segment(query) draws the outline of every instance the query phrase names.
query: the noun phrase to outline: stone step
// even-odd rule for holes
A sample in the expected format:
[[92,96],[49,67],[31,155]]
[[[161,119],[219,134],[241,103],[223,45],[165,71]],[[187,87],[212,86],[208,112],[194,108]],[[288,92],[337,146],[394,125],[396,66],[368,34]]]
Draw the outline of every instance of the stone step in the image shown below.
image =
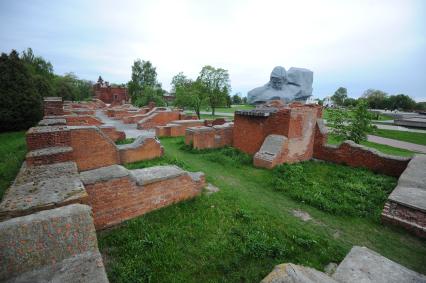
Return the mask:
[[63,162],[72,161],[72,154],[73,150],[72,147],[66,147],[68,146],[61,147],[51,147],[34,150],[28,152],[26,156],[26,162],[28,166],[33,166],[50,164]]
[[379,283],[389,283],[412,282],[426,282],[426,276],[422,275],[386,258],[375,252],[365,247],[354,246],[337,268],[335,272],[332,276],[332,278],[339,282],[346,283],[352,282]]

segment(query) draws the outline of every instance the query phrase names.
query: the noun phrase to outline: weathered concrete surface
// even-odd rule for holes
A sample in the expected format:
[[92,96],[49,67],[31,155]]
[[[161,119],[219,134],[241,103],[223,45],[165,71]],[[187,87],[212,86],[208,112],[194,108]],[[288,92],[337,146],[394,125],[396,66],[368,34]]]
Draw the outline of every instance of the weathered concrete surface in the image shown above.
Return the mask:
[[130,172],[129,170],[120,165],[110,165],[112,166],[102,167],[97,169],[86,171],[81,172],[80,174],[80,178],[84,185],[95,184],[93,183],[109,181],[110,180],[124,177],[129,176]]
[[255,154],[253,158],[254,166],[259,167],[272,168],[281,162],[283,158],[282,154],[285,154],[288,148],[288,140],[286,136],[280,135],[271,134],[266,137],[259,151]]
[[98,252],[96,235],[91,214],[91,209],[88,205],[74,204],[63,207],[44,211],[21,217],[17,217],[0,223],[0,281],[14,277],[28,271],[59,263],[63,260],[85,252]]
[[131,175],[138,185],[144,185],[148,184],[178,177],[187,174],[187,172],[177,166],[173,165],[168,165],[166,166],[157,166],[141,169],[131,170]]
[[426,155],[415,155],[409,163],[407,167],[400,177],[397,186],[389,196],[382,213],[382,221],[401,226],[413,232],[421,237],[426,237]]
[[24,162],[13,184],[6,192],[0,205],[0,219],[6,219],[18,216],[27,215],[39,211],[49,209],[74,203],[86,203],[88,196],[83,185],[78,176],[75,162],[65,162],[46,165],[27,167]]
[[350,252],[340,264],[332,277],[337,281],[344,283],[348,282],[377,283],[390,283],[413,282],[426,282],[426,276],[420,274],[406,268],[365,247],[354,246]]
[[311,268],[293,264],[291,263],[286,263],[275,266],[274,270],[260,282],[263,283],[339,283],[324,273]]
[[406,169],[400,177],[398,181],[398,184],[394,191],[389,195],[389,200],[402,204],[406,206],[426,212],[426,155],[415,155],[408,165]]
[[26,272],[14,278],[4,281],[8,283],[20,283],[41,282],[64,283],[84,282],[91,283],[109,283],[105,270],[100,253],[90,251],[65,259],[59,263],[38,269]]

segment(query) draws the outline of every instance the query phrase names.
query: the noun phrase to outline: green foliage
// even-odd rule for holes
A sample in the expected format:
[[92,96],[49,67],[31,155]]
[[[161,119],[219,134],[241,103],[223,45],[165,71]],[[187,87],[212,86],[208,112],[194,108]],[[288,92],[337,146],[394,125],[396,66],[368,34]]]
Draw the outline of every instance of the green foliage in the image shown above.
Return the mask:
[[161,85],[157,80],[157,76],[156,69],[150,61],[144,61],[137,59],[132,66],[132,70],[131,81],[128,82],[128,91],[134,105],[138,106],[142,106],[146,105],[151,101],[156,103],[156,105],[161,106],[165,105],[163,97],[164,92],[161,87]]
[[365,141],[367,137],[367,133],[373,131],[373,126],[371,122],[372,115],[368,110],[368,106],[366,100],[359,100],[354,110],[351,112],[341,109],[335,109],[328,111],[328,116],[327,120],[331,129],[331,133],[337,136],[342,139],[348,139],[358,143]]
[[416,102],[408,96],[403,94],[393,95],[389,95],[381,90],[367,89],[362,96],[362,98],[366,99],[368,103],[368,107],[374,109],[378,109],[401,110],[413,110],[417,108]]
[[331,97],[332,101],[338,106],[343,106],[344,102],[347,97],[347,89],[343,87],[339,87]]
[[207,95],[204,91],[200,81],[194,81],[188,78],[181,72],[172,78],[172,87],[175,92],[175,97],[174,105],[183,108],[187,107],[194,111],[200,120],[201,114],[200,116],[201,107],[206,104]]
[[6,133],[0,133],[0,201],[5,191],[12,183],[21,166],[23,161],[25,157],[26,151],[25,132],[10,132]]
[[237,93],[233,95],[232,98],[232,104],[238,105],[242,104],[242,102],[241,93]]
[[22,129],[26,129],[37,123],[42,117],[42,99],[36,84],[36,78],[32,75],[27,66],[14,49],[9,55],[2,53],[0,59],[0,131],[5,131]]
[[356,169],[330,163],[322,163],[320,167],[311,162],[305,162],[291,165],[287,164],[281,165],[274,169],[274,176],[273,183],[276,190],[284,192],[289,196],[299,201],[301,201],[333,214],[366,217],[370,217],[379,222],[379,217],[385,201],[390,192],[394,189],[396,182],[396,178],[375,174],[365,169]]
[[133,143],[135,140],[135,138],[126,138],[123,140],[118,140],[114,143],[118,145],[129,144]]
[[227,97],[228,97],[231,90],[228,71],[221,68],[215,68],[208,65],[203,67],[197,79],[199,82],[201,87],[201,91],[206,94],[207,104],[211,107],[212,111],[212,115],[215,115],[215,109],[218,107],[226,104]]

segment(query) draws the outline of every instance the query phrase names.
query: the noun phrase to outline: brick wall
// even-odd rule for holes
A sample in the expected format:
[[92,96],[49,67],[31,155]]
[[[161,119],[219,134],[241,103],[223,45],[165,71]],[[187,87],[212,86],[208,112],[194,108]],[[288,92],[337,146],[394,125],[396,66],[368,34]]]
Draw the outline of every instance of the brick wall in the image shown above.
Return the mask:
[[180,111],[159,111],[143,119],[138,122],[137,127],[139,129],[151,129],[156,127],[157,126],[163,126],[175,120],[179,120],[180,115]]
[[164,152],[164,148],[163,148],[158,140],[154,138],[146,138],[144,142],[136,147],[132,147],[122,148],[119,149],[120,161],[121,164],[131,163],[133,162],[152,159],[162,156]]
[[102,229],[168,205],[194,197],[200,193],[201,187],[193,181],[191,177],[187,175],[183,175],[176,178],[148,184],[143,186],[139,186],[132,180],[128,177],[124,177],[102,182],[91,184],[85,186],[89,196],[89,201],[93,210],[94,221],[96,229]]
[[395,225],[401,226],[419,236],[419,237],[426,238],[426,232],[425,228],[426,226],[426,213],[420,210],[411,208],[395,202],[388,200],[385,204],[384,209],[382,213],[381,218],[383,222]]
[[70,132],[68,128],[64,126],[48,126],[44,127],[34,127],[29,129],[26,134],[26,139],[27,147],[28,151],[44,148],[50,147],[61,146],[70,146],[71,142],[71,137]]
[[188,145],[192,145],[193,148],[198,149],[217,148],[227,146],[231,146],[233,143],[233,126],[232,122],[227,124],[214,126],[212,127],[200,126],[202,127],[190,127],[186,129],[185,138],[185,143]]
[[91,126],[99,126],[103,124],[104,123],[95,117],[90,115],[64,115],[66,116],[62,116],[66,119],[67,125],[72,126],[80,126],[84,125]]
[[[48,152],[42,152],[41,154],[37,154],[40,150],[31,151],[27,154],[25,159],[27,166],[35,166],[49,164],[71,161],[73,157],[72,152],[72,148],[69,147],[65,148],[63,147],[59,148],[52,147],[54,148],[47,148],[40,151],[46,150]],[[54,150],[58,149],[60,150]]]
[[125,132],[121,131],[117,131],[115,127],[111,126],[100,126],[99,129],[113,141],[115,142],[119,140],[124,140],[126,137]]
[[315,158],[335,163],[347,165],[353,167],[362,167],[367,168],[375,172],[392,176],[399,177],[406,168],[410,158],[393,156],[380,153],[376,150],[363,146],[357,144],[351,141],[346,141],[339,146],[326,144],[327,138],[327,133],[324,127],[317,124],[315,132],[314,159]]
[[76,163],[79,170],[80,171],[88,170],[120,163],[118,151],[116,145],[104,134],[95,126],[89,126],[85,127],[83,126],[71,130],[71,145],[73,149],[73,158]]
[[50,98],[45,98],[44,101],[44,116],[57,115],[63,115],[63,103],[62,98],[58,97],[52,98],[54,97]]

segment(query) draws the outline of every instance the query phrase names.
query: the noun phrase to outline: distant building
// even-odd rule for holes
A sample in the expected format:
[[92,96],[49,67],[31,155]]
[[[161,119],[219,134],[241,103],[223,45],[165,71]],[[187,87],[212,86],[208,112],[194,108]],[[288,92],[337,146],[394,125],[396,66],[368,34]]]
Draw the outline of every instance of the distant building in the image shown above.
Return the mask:
[[166,91],[163,95],[164,100],[168,103],[166,104],[170,104],[173,103],[176,97],[175,98],[175,93],[170,93]]
[[316,104],[320,103],[318,101],[318,99],[314,99],[313,96],[310,96],[305,102],[305,104]]
[[323,106],[326,107],[334,107],[334,103],[331,98],[332,97],[327,96],[329,97],[325,97],[323,101]]
[[129,100],[128,91],[126,87],[114,86],[110,86],[108,82],[103,80],[101,76],[100,75],[97,82],[93,87],[95,95],[96,98],[99,99],[105,103],[112,104],[118,104],[120,105],[129,102]]

